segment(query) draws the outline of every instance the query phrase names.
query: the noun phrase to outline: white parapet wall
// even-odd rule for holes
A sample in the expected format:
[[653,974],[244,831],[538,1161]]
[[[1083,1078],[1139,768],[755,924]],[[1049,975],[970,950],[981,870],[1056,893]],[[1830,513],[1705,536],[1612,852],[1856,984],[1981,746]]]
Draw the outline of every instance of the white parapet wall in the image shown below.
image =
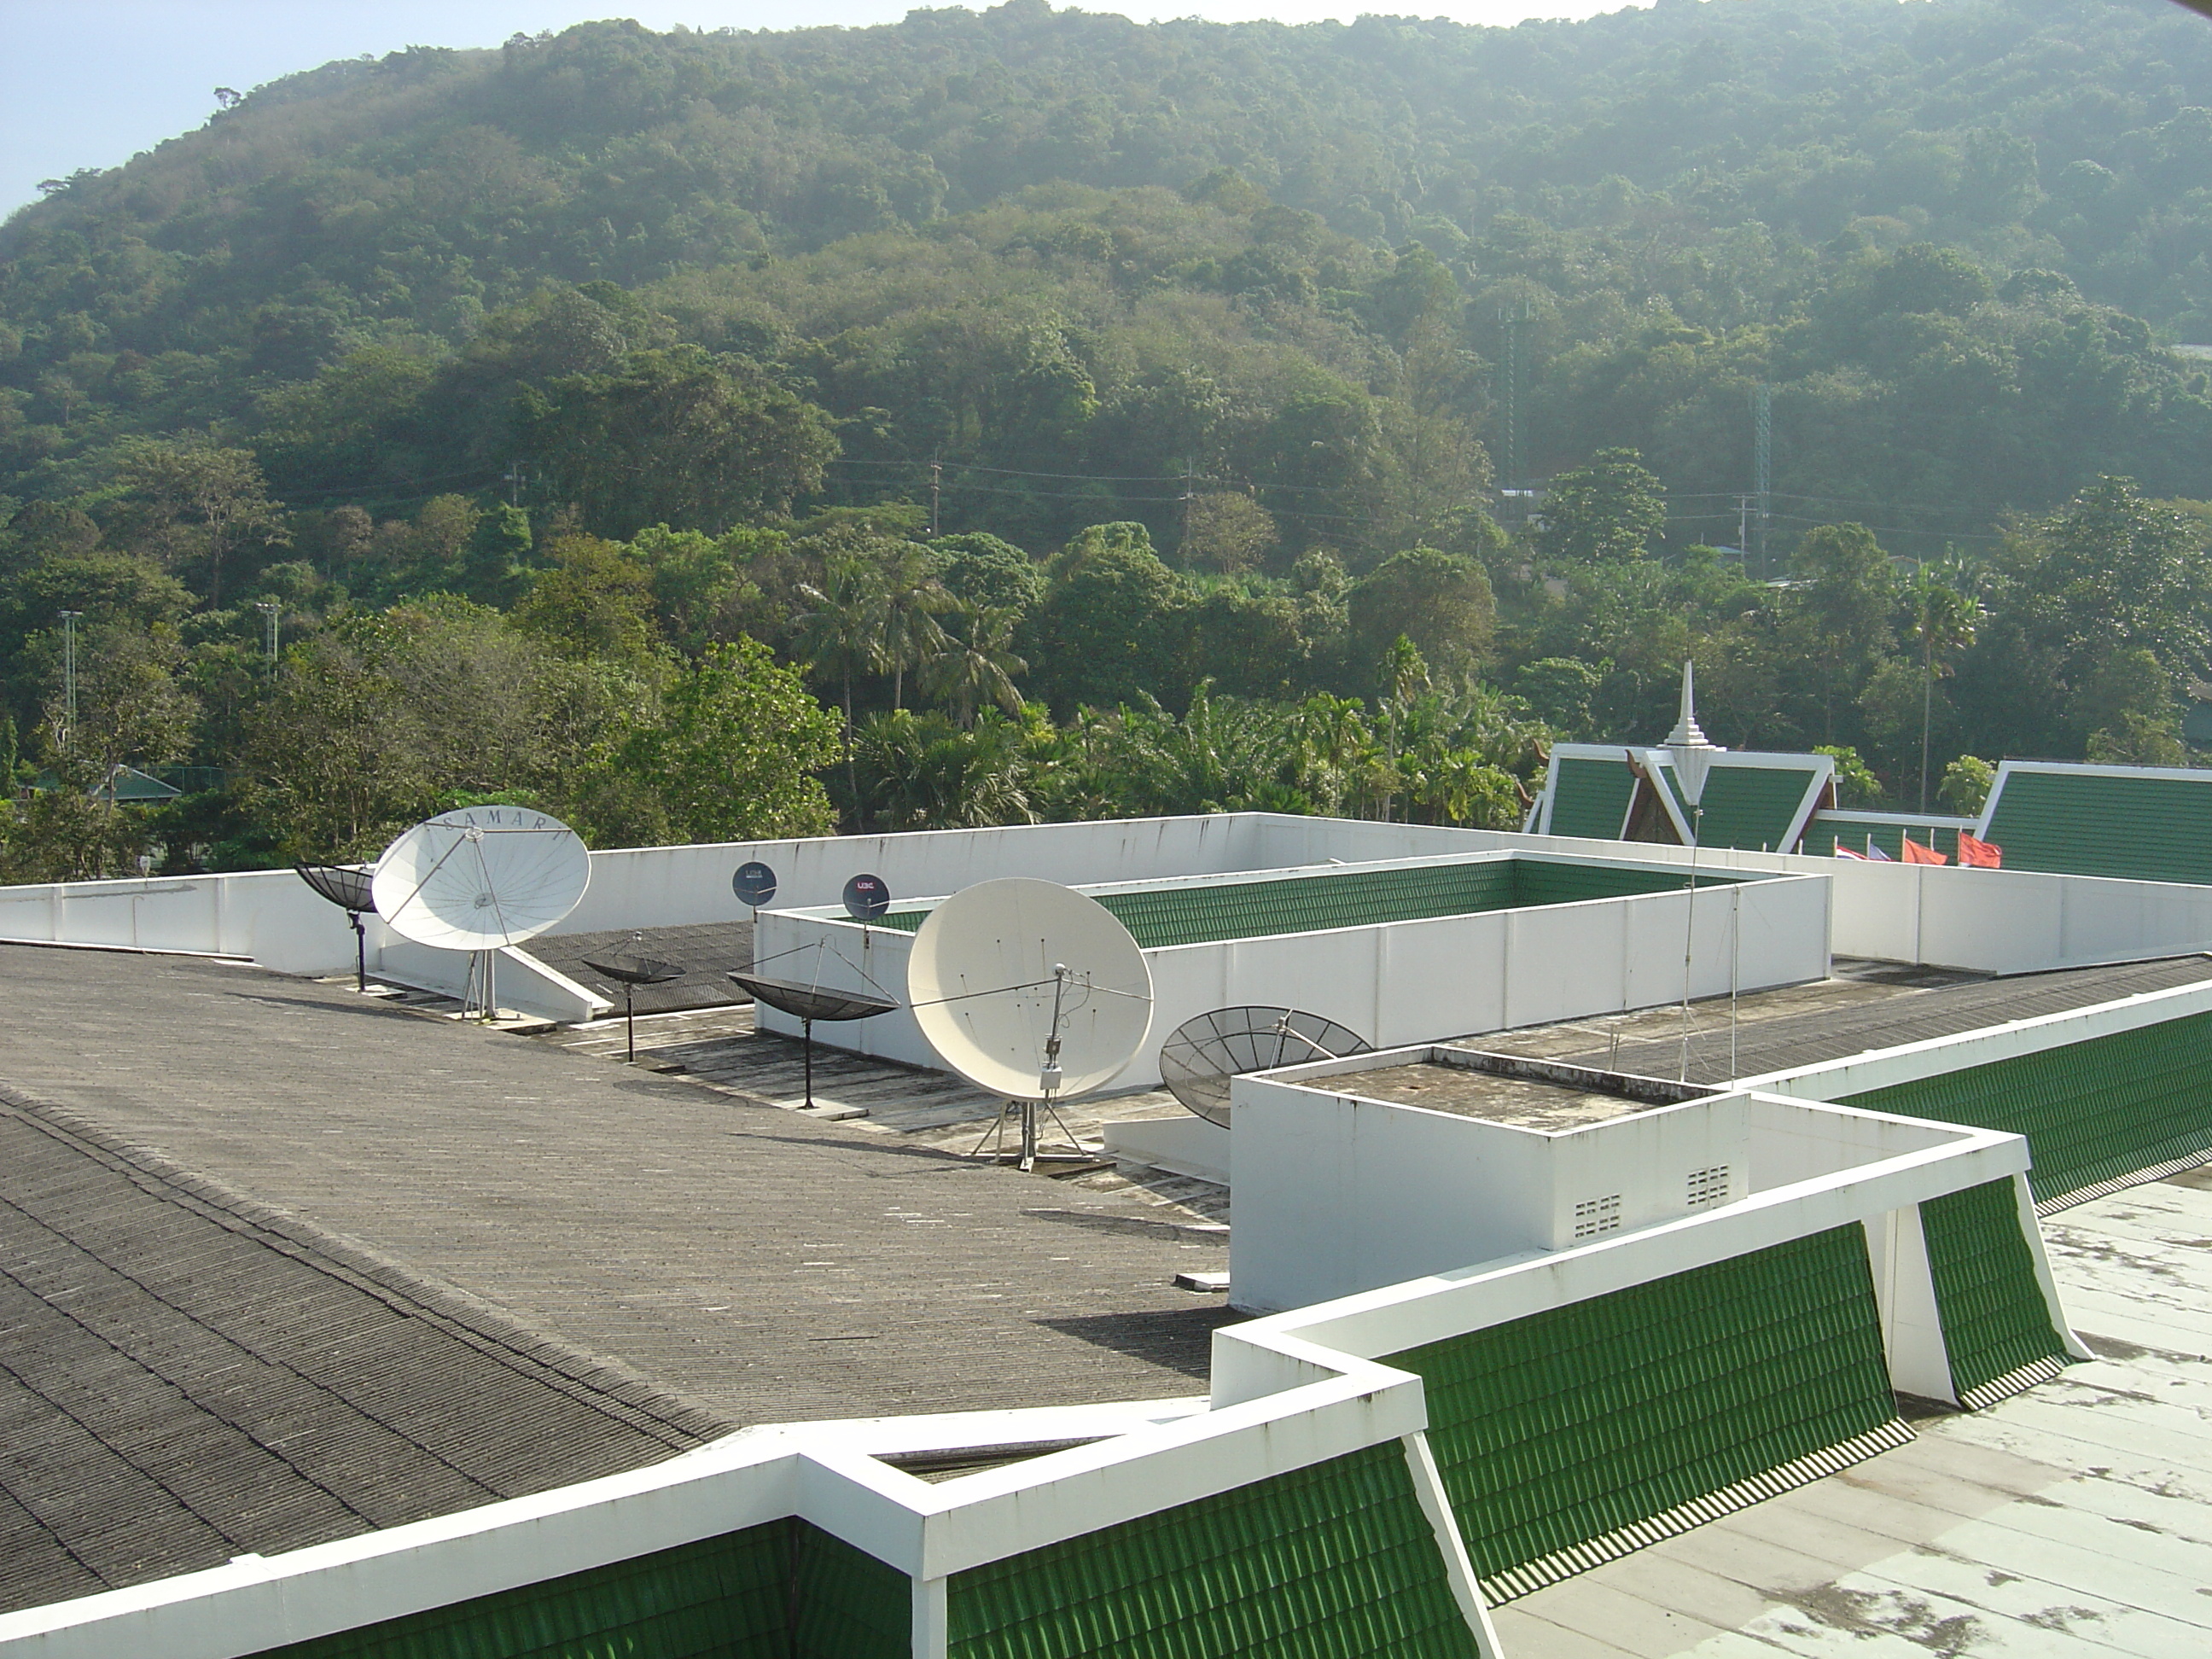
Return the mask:
[[[1210,1009],[1240,1005],[1286,1006],[1328,1017],[1382,1048],[1654,1006],[1684,995],[1701,998],[1822,978],[1827,971],[1828,885],[1819,875],[1777,876],[1701,887],[1325,930],[1164,946],[1144,951],[1154,982],[1154,1014],[1146,1045],[1113,1086],[1129,1090],[1158,1085],[1158,1048],[1181,1023]],[[764,973],[903,1000],[912,936],[902,930],[865,927],[828,908],[763,912],[754,957]],[[1510,857],[1635,867],[1633,861],[1532,853],[1482,852],[1152,882],[1085,884],[1078,890],[1102,893],[1498,860]],[[815,1026],[815,1041],[911,1066],[940,1066],[910,1012],[902,1008],[868,1020]],[[797,1036],[798,1020],[763,1008],[762,1028]]]
[[[1476,1262],[1554,1255],[1600,1235],[1648,1230],[1770,1191],[1815,1188],[1858,1169],[1972,1143],[1986,1132],[1748,1092],[1664,1085],[1514,1058],[1424,1045],[1347,1057],[1235,1079],[1231,1088],[1237,1224],[1231,1236],[1231,1295],[1240,1310],[1265,1312],[1315,1304]],[[1559,1128],[1536,1127],[1363,1095],[1362,1079],[1411,1065],[1458,1070],[1510,1084],[1526,1073],[1546,1073],[1562,1095],[1635,1090],[1618,1115]],[[2002,1174],[2026,1165],[2024,1141],[1996,1135],[2010,1145]]]

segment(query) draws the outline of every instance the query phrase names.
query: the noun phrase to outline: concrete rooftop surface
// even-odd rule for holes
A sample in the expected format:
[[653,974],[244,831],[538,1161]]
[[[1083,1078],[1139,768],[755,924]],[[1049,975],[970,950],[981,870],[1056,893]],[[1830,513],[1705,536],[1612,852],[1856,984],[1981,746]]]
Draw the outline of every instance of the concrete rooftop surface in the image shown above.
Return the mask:
[[1777,1659],[1779,1654],[1814,1659],[2194,1659],[2212,1652],[2212,1170],[2196,1170],[2068,1209],[2043,1223],[2055,1272],[2075,1327],[2101,1357],[1980,1413],[1920,1415],[1913,1443],[1514,1601],[1495,1615],[1510,1659]]
[[1172,1287],[1176,1273],[1225,1269],[1225,1238],[1133,1195],[1087,1190],[759,1105],[539,1042],[390,1008],[343,988],[209,960],[0,946],[10,993],[0,1082],[357,1245],[438,1287],[455,1287],[569,1345],[618,1360],[734,1425],[1203,1394],[1211,1330],[1232,1317],[1219,1300]]

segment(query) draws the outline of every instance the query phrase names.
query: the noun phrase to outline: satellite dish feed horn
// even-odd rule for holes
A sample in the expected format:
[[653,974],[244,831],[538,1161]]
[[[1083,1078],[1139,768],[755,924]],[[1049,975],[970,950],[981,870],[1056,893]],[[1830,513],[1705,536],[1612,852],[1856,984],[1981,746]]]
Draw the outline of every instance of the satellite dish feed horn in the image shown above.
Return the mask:
[[1323,1017],[1282,1006],[1247,1006],[1212,1010],[1187,1021],[1168,1037],[1160,1052],[1160,1067],[1166,1087],[1188,1110],[1225,1129],[1231,1127],[1231,1085],[1236,1076],[1373,1051],[1370,1044],[1350,1030]]
[[377,912],[401,937],[436,948],[471,951],[474,958],[463,1011],[479,993],[484,1018],[496,1017],[494,967],[497,950],[522,943],[556,925],[574,910],[589,884],[589,854],[576,833],[558,820],[537,811],[506,806],[459,809],[416,825],[393,842],[377,863],[371,886]]
[[1021,1108],[1021,1168],[1035,1167],[1038,1105],[1055,1116],[1055,1103],[1099,1090],[1127,1067],[1144,1045],[1151,1024],[1153,985],[1142,953],[1123,924],[1096,901],[1056,884],[1022,877],[979,883],[946,899],[923,920],[908,957],[908,1000],[923,1035],[949,1070]]

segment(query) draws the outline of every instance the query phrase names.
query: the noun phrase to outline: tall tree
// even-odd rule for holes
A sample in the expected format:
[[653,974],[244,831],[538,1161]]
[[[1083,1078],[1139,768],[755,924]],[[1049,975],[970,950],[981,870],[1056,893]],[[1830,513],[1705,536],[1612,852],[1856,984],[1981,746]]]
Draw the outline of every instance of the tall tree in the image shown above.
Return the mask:
[[144,546],[169,568],[205,564],[207,599],[210,609],[221,608],[225,562],[244,547],[284,545],[291,540],[282,503],[271,500],[253,453],[196,437],[173,441],[133,440],[124,447],[117,477],[134,509],[135,529]]

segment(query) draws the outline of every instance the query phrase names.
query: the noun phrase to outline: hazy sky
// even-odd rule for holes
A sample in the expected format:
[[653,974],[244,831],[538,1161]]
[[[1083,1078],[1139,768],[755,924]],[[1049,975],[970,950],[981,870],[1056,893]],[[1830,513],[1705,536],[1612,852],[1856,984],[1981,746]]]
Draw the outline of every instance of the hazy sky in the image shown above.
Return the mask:
[[[805,25],[862,25],[894,21],[910,9],[912,0],[659,0],[648,3],[576,4],[569,0],[0,0],[0,215],[36,197],[37,182],[87,167],[110,167],[203,122],[213,109],[216,85],[240,89],[343,57],[384,53],[410,46],[493,46],[519,31],[556,30],[595,17],[630,16],[650,27],[781,28]],[[1198,15],[1224,21],[1267,17],[1301,22],[1379,9],[1503,25],[1532,16],[1583,16],[1620,9],[1624,0],[1095,0],[1085,9],[1145,17]]]

